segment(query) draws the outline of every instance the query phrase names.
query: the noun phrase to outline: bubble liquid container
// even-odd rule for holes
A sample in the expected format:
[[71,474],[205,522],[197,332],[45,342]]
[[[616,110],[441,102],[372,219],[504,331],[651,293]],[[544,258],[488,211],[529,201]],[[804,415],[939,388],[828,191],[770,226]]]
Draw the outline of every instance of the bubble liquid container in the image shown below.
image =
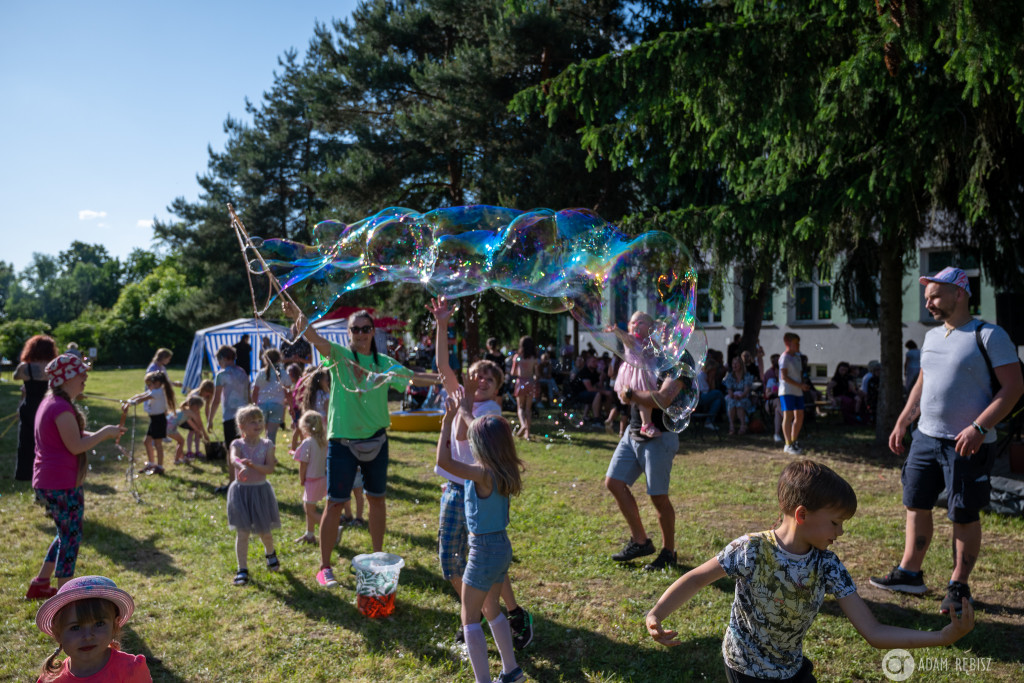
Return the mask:
[[395,593],[397,589],[400,571],[404,564],[403,558],[392,553],[376,552],[369,554],[361,554],[354,557],[351,562],[356,574],[357,609],[365,616],[371,618],[384,618],[392,615],[395,608]]

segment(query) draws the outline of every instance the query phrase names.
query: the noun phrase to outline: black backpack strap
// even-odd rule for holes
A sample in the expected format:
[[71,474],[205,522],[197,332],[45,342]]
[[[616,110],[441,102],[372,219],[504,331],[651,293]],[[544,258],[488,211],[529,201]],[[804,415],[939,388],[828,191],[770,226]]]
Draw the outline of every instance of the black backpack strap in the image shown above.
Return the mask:
[[998,386],[998,382],[995,376],[994,369],[991,361],[981,337],[981,331],[986,323],[983,320],[975,329],[976,342],[980,352],[983,357],[987,367],[993,394],[996,393],[996,387]]

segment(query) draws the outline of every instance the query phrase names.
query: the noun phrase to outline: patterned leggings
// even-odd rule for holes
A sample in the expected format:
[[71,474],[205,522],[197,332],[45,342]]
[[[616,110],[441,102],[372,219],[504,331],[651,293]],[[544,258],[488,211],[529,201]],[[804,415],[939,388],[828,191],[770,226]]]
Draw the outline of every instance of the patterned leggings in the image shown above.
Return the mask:
[[36,489],[36,499],[46,510],[46,514],[53,519],[58,533],[49,548],[44,561],[55,563],[55,575],[58,579],[73,577],[83,530],[84,494],[82,486],[74,489],[50,490]]

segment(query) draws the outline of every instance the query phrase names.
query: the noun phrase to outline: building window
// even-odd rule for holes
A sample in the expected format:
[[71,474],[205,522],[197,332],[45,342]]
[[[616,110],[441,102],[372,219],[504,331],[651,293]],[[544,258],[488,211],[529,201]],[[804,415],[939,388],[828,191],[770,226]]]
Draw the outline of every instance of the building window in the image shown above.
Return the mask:
[[[969,313],[974,316],[981,315],[980,297],[981,283],[979,259],[977,253],[973,252],[962,253],[949,249],[922,250],[920,262],[922,267],[921,276],[933,275],[945,268],[951,266],[961,268],[967,274],[971,293],[969,299]],[[924,285],[921,285],[921,321],[934,322],[933,318],[924,306]]]
[[709,280],[710,274],[706,271],[699,271],[698,276],[696,295],[697,298],[695,307],[697,319],[704,325],[716,325],[721,324],[721,313],[714,310],[713,302],[710,295]]
[[815,280],[810,282],[803,282],[795,285],[793,291],[793,318],[794,322],[804,323],[831,322],[832,316],[832,289],[829,283]]

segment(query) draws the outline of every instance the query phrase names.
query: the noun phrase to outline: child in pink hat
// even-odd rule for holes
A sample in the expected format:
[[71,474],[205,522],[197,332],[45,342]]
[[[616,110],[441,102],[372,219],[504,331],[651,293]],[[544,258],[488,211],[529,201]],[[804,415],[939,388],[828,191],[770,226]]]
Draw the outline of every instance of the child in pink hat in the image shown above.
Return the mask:
[[[126,683],[151,683],[152,679],[144,655],[131,655],[120,651],[117,637],[134,610],[134,602],[131,596],[108,578],[100,576],[85,576],[76,578],[66,583],[40,607],[36,619],[39,629],[54,639],[59,645],[45,662],[37,683],[86,682],[116,681]],[[62,662],[55,661],[62,649],[68,654]]]

